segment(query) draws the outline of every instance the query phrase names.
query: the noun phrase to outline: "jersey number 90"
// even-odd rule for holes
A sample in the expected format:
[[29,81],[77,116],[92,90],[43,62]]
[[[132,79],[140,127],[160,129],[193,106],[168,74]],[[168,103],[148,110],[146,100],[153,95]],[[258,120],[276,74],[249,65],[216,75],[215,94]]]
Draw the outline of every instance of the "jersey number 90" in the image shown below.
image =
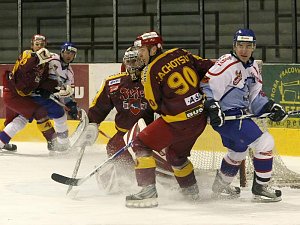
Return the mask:
[[168,78],[167,82],[168,86],[172,89],[178,89],[174,92],[179,95],[183,95],[189,91],[190,87],[191,86],[195,88],[197,87],[198,83],[198,76],[194,70],[189,67],[185,66],[184,68],[183,66],[182,74],[178,72],[175,72],[171,74]]

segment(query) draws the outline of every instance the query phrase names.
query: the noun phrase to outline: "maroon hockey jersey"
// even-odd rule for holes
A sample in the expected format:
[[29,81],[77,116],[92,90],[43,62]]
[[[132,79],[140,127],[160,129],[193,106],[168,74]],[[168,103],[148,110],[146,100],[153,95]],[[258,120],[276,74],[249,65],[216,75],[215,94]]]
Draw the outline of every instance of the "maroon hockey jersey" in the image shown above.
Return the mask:
[[11,74],[9,78],[8,86],[10,90],[18,93],[19,95],[24,96],[30,95],[35,89],[40,88],[45,89],[51,92],[55,92],[58,91],[54,88],[58,86],[58,81],[48,78],[48,62],[38,66],[39,61],[38,56],[37,58],[32,50],[25,50],[19,57],[15,64]]
[[187,120],[201,114],[203,110],[203,96],[200,90],[200,81],[204,76],[208,70],[214,63],[210,60],[202,59],[201,57],[194,55],[183,49],[176,48],[166,51],[158,56],[143,70],[142,79],[145,91],[145,96],[152,108],[154,110],[159,113],[166,122],[177,122]]
[[93,122],[99,124],[103,121],[113,108],[115,108],[117,112],[115,118],[116,129],[123,132],[127,132],[139,119],[139,118],[143,118],[147,124],[151,123],[154,117],[154,113],[147,101],[144,97],[144,91],[143,86],[140,81],[132,81],[131,77],[126,73],[119,73],[119,74],[110,76],[104,81],[100,89],[96,95],[89,110],[88,115],[90,122]]

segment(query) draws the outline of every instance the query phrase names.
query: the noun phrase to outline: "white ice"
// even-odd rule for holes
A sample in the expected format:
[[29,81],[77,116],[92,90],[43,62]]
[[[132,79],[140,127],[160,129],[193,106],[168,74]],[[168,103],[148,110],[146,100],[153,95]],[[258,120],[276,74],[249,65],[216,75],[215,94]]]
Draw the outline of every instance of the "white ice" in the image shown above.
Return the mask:
[[[59,173],[71,177],[78,154],[73,154],[61,156],[48,156],[45,143],[32,143],[18,142],[18,153],[0,153],[0,225],[151,225],[231,225],[269,224],[292,225],[300,224],[300,189],[283,188],[283,201],[276,203],[251,203],[251,196],[250,187],[245,188],[242,192],[241,198],[236,200],[211,200],[208,189],[203,191],[200,201],[196,203],[185,201],[176,190],[170,190],[158,184],[159,204],[158,208],[144,209],[130,209],[125,207],[125,195],[130,194],[128,189],[121,194],[106,194],[100,190],[94,176],[79,187],[74,187],[70,194],[66,195],[67,186],[54,182],[50,177],[53,172]],[[78,174],[79,178],[85,175],[96,166],[105,160],[105,152],[104,147],[87,148]],[[283,158],[289,168],[300,173],[300,158],[295,157]],[[205,178],[198,179],[199,183],[205,183]]]

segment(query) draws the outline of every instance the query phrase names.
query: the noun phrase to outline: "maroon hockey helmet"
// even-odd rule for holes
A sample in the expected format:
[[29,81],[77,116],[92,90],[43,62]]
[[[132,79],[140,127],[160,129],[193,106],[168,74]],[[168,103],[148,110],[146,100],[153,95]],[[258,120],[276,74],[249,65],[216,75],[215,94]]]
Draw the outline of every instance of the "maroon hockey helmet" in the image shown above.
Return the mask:
[[45,36],[41,34],[36,34],[32,36],[31,40],[31,44],[34,44],[36,42],[45,42],[45,47],[47,44],[47,40]]
[[155,45],[159,48],[162,48],[163,41],[161,36],[155,31],[151,31],[153,32],[148,32],[141,34],[143,35],[138,36],[134,42],[134,46],[136,47],[140,47],[146,45]]

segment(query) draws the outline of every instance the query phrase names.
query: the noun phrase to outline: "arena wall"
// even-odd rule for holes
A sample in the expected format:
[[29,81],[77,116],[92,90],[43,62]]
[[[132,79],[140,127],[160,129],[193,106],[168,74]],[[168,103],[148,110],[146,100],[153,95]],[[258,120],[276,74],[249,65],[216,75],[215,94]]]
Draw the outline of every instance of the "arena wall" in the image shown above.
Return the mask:
[[[300,65],[281,65],[277,67],[273,65],[264,65],[263,71],[268,73],[263,76],[268,76],[265,85],[266,94],[276,101],[281,103],[287,110],[299,110],[300,102],[300,93],[298,93],[300,89]],[[105,63],[103,64],[74,64],[73,67],[75,74],[75,97],[79,106],[87,110],[102,82],[105,77],[115,74],[119,72],[121,63]],[[300,122],[299,118],[290,118],[284,123],[268,123],[270,133],[274,136],[277,150],[281,155],[293,155],[300,156]],[[225,151],[218,134],[208,125],[206,130],[199,138],[194,147],[195,150]],[[37,129],[34,121],[13,138],[12,141],[43,141],[43,137]],[[113,121],[114,119],[114,113],[112,111],[99,128],[110,136],[114,134],[115,130]],[[3,87],[1,78],[0,83],[0,119],[0,124],[3,124],[5,112],[3,101]],[[74,131],[79,121],[68,120],[68,124],[70,128],[70,134]],[[12,65],[1,65],[0,66],[0,74],[2,75],[6,69],[11,69]],[[98,142],[103,144],[107,143],[107,138],[99,134]],[[295,96],[295,99],[286,99]]]

